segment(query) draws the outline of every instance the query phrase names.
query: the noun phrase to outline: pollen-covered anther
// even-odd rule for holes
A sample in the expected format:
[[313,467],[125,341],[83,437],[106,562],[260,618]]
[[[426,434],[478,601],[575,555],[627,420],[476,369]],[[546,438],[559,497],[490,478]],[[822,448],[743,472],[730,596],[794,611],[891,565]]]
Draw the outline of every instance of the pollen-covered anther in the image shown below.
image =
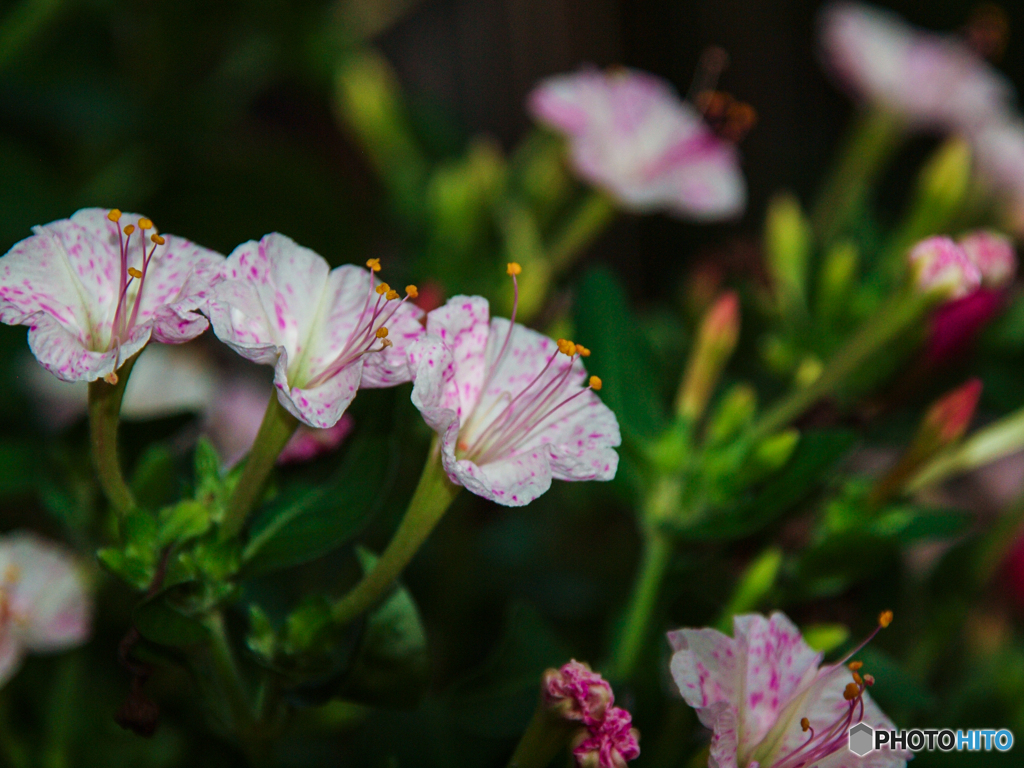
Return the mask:
[[127,271],[130,276],[136,279],[141,279],[143,275],[141,271],[134,267],[129,267]]
[[122,216],[122,212],[118,209],[113,209],[108,212],[107,217],[111,222],[118,222]]
[[576,343],[576,350],[580,357],[589,357],[591,353],[590,349],[583,346],[583,345]]
[[138,225],[139,229],[145,231],[145,230],[153,228],[153,224],[151,220],[147,218],[139,218]]
[[848,664],[848,669],[854,672],[860,670],[863,666],[863,662],[858,660],[859,661],[853,661]]
[[858,672],[854,671],[852,674],[854,682],[859,686],[864,686],[864,680]]
[[516,276],[522,273],[522,268],[520,264],[516,262],[509,262],[507,265],[507,274],[510,276]]
[[602,381],[599,377],[595,376],[591,376],[589,379],[589,387],[593,390],[600,391],[603,385]]
[[892,610],[887,610],[882,612],[879,616],[878,621],[879,625],[883,628],[887,628],[891,623],[894,618]]
[[844,699],[848,701],[852,701],[858,698],[861,694],[862,688],[855,683],[852,682],[847,684],[844,690]]
[[560,352],[572,358],[576,353],[577,349],[573,341],[561,338],[557,340],[557,345]]
[[414,299],[418,297],[418,289],[416,285],[411,284],[404,287],[408,298]]
[[375,292],[379,295],[383,295],[391,290],[389,285],[383,281],[375,288]]
[[386,293],[385,298],[388,301],[392,301],[398,299],[399,295],[397,291],[391,289]]
[[384,339],[387,337],[389,332],[387,328],[382,326],[376,330],[375,334],[377,339]]
[[153,234],[150,239],[154,243],[158,245],[165,245],[165,239],[161,236],[157,234]]
[[366,266],[373,272],[379,272],[381,269],[380,261],[379,258],[371,258],[366,261]]
[[802,730],[805,732],[810,729],[810,723],[808,717],[803,717],[800,722]]
[[123,231],[125,235],[131,235],[135,230],[135,226],[131,224],[125,226]]

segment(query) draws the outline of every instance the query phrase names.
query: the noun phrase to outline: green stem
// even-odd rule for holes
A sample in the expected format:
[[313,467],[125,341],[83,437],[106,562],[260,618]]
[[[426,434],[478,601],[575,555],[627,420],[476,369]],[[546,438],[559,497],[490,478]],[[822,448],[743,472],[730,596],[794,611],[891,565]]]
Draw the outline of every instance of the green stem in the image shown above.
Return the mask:
[[123,476],[118,456],[117,440],[120,409],[126,385],[138,354],[125,361],[117,372],[116,384],[110,384],[101,379],[91,382],[88,387],[88,407],[92,455],[100,484],[111,505],[118,514],[123,516],[135,506],[134,497]]
[[3,764],[15,768],[32,768],[31,752],[28,746],[22,739],[22,735],[17,732],[10,720],[10,705],[7,696],[0,696],[0,755],[3,759]]
[[529,724],[522,736],[506,768],[547,768],[560,751],[566,747],[574,731],[578,730],[581,724],[567,720],[554,714],[542,702],[539,703]]
[[84,658],[81,651],[73,651],[64,654],[57,664],[57,671],[51,689],[46,721],[46,743],[43,763],[46,768],[67,768],[71,763],[69,748],[70,738],[76,714],[76,701],[82,675]]
[[346,595],[334,604],[332,611],[333,617],[338,624],[346,624],[373,606],[394,583],[441,519],[461,489],[449,480],[441,462],[439,441],[435,438],[416,489],[405,514],[391,541],[370,572]]
[[606,227],[614,217],[616,210],[613,200],[606,193],[596,190],[590,190],[582,202],[577,206],[547,249],[547,254],[553,274],[559,274],[567,270],[581,251],[591,244]]
[[923,315],[935,299],[927,293],[916,291],[909,294],[902,294],[876,314],[858,332],[830,361],[819,377],[810,385],[795,391],[764,414],[754,428],[751,439],[756,442],[786,426],[822,397],[832,393],[874,353],[901,334]]
[[233,731],[240,736],[249,732],[253,724],[253,713],[246,687],[235,658],[222,614],[218,611],[213,611],[205,618],[205,624],[209,632],[210,641],[209,646],[213,670],[221,694],[225,697],[231,717]]
[[611,677],[625,681],[631,678],[646,642],[662,582],[674,553],[674,542],[668,534],[655,527],[648,533],[644,545],[641,564],[624,622],[614,651]]
[[238,535],[245,523],[247,516],[259,498],[269,475],[278,457],[300,423],[280,402],[275,392],[271,397],[258,433],[227,505],[220,532],[221,540],[228,540]]
[[880,110],[869,110],[860,116],[843,143],[840,154],[817,199],[812,216],[812,225],[821,243],[827,246],[843,231],[855,211],[864,201],[871,186],[899,145],[904,135],[901,124],[890,114]]

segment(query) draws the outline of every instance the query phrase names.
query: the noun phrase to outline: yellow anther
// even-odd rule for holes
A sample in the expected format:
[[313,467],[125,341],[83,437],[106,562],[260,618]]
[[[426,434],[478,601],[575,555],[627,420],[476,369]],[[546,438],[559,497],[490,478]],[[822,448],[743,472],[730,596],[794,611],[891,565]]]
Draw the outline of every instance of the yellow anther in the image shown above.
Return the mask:
[[853,672],[853,679],[855,683],[859,686],[863,686],[864,682],[863,678],[861,676],[858,672]]
[[113,209],[107,213],[107,218],[112,222],[118,222],[122,216],[122,212],[118,209]]
[[381,326],[375,333],[377,339],[383,339],[387,337],[389,333],[387,327]]
[[382,295],[391,290],[389,285],[385,282],[381,282],[375,289],[375,290],[378,295]]
[[111,385],[116,385],[118,382],[118,377],[115,371],[110,373],[106,374],[103,378],[105,382]]
[[890,609],[882,612],[879,616],[878,620],[879,624],[882,628],[887,628],[891,623],[893,619],[893,613]]
[[521,274],[522,268],[520,264],[516,262],[511,262],[507,264],[507,274],[511,276],[515,276]]
[[589,384],[590,388],[596,391],[600,391],[603,385],[602,381],[599,377],[595,376],[591,376],[589,380]]
[[381,268],[380,262],[379,258],[372,258],[367,260],[366,265],[372,272],[379,272]]
[[859,661],[853,661],[848,664],[848,668],[852,671],[856,672],[863,667],[863,662],[858,660]]
[[844,700],[851,701],[858,698],[861,694],[861,689],[856,683],[850,682],[846,687],[844,691]]
[[157,234],[152,234],[150,240],[157,245],[161,245],[165,244],[165,239],[161,236]]
[[126,226],[125,226],[123,232],[124,230],[125,235],[131,235],[135,230],[135,226],[130,224]]
[[128,272],[130,276],[136,279],[141,279],[143,275],[141,271],[134,267],[128,268]]
[[804,732],[809,731],[810,727],[809,719],[805,717],[800,720],[801,727]]
[[557,341],[557,345],[560,352],[570,357],[574,356],[576,353],[576,345],[570,340],[560,338]]
[[582,357],[589,357],[592,351],[582,345],[577,343],[576,348],[577,353]]
[[138,226],[141,230],[145,230],[153,228],[153,222],[147,218],[141,218],[138,222]]
[[399,298],[398,292],[392,289],[388,291],[385,297],[387,301],[395,300]]
[[418,289],[416,285],[411,284],[406,286],[405,290],[408,297],[414,299],[418,297]]

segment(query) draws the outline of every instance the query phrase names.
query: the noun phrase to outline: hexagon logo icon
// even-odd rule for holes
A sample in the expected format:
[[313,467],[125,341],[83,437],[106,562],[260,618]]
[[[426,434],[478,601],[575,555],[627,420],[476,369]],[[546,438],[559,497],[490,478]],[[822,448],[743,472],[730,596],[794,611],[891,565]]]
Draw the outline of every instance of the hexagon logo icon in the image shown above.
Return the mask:
[[849,750],[858,756],[863,757],[874,750],[873,742],[873,728],[864,723],[860,723],[849,730]]

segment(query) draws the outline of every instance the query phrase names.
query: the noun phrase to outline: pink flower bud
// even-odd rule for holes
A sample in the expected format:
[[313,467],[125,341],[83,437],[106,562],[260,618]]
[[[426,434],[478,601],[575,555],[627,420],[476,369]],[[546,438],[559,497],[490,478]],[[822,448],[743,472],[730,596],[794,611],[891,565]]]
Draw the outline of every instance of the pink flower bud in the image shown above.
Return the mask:
[[594,672],[585,664],[572,660],[559,670],[549,669],[543,674],[542,691],[545,703],[552,711],[569,720],[581,721],[589,727],[602,720],[606,711],[615,701],[610,685],[599,674]]
[[1004,291],[986,289],[982,288],[960,299],[949,302],[938,308],[934,314],[927,349],[927,359],[933,366],[955,359],[969,349],[976,336],[1001,309],[1005,301]]
[[999,288],[1013,281],[1017,266],[1015,250],[1009,238],[992,230],[975,230],[959,240],[959,244],[981,273],[981,279],[984,287]]
[[955,299],[964,296],[978,288],[981,282],[981,272],[963,249],[948,237],[936,236],[923,240],[913,247],[908,256],[914,282],[920,291],[936,294],[947,300]]
[[617,707],[611,707],[607,711],[603,720],[595,726],[577,736],[573,744],[573,753],[580,768],[625,768],[627,763],[640,755],[639,740],[639,733],[632,725],[630,712]]
[[934,403],[925,415],[922,431],[931,434],[940,446],[946,446],[958,440],[966,431],[973,417],[982,389],[982,382],[978,378],[973,378],[965,384],[948,393]]

